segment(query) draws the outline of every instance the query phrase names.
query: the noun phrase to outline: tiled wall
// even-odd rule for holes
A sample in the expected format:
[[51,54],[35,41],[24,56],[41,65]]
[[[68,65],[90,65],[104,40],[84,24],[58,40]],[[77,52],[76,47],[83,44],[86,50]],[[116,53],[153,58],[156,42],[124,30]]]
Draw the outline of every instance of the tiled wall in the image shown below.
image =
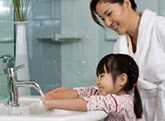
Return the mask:
[[[69,87],[81,86],[95,84],[95,70],[99,59],[106,53],[110,53],[112,50],[113,41],[108,41],[104,40],[105,36],[104,34],[104,30],[96,25],[91,18],[88,6],[89,6],[89,0],[67,0],[38,0],[37,2],[33,1],[32,9],[32,13],[29,17],[31,21],[28,27],[29,49],[30,71],[31,79],[40,80],[41,87],[45,90],[62,85],[62,86]],[[56,41],[56,33],[60,35],[61,39]],[[77,40],[74,38],[79,38]]]
[[13,51],[14,48],[13,47],[14,33],[13,32],[14,26],[12,20],[13,20],[13,16],[12,13],[13,15],[11,8],[11,0],[0,0],[0,55],[7,54],[13,55],[14,54]]
[[28,40],[29,56],[30,74],[30,78],[33,80],[39,80],[39,82],[43,90],[46,91],[49,89],[60,86],[61,84],[61,47],[59,42],[54,42],[54,37],[56,32],[57,34],[60,30],[59,25],[60,27],[60,18],[61,20],[60,13],[60,0],[33,0],[31,14],[29,15],[28,34]]
[[[13,26],[14,26],[12,22],[13,17],[12,14],[11,8],[10,4],[11,6],[11,1],[9,0],[0,0],[0,56],[5,55],[14,55],[14,41]],[[4,100],[5,98],[5,101],[8,97],[9,96],[8,91],[8,86],[7,75],[5,75],[1,70],[0,72],[0,101]],[[1,59],[0,64],[2,64],[2,60]]]
[[88,86],[94,84],[96,79],[95,72],[97,64],[101,57],[108,53],[112,52],[113,41],[109,41],[105,40],[105,34],[103,29],[94,23],[92,19],[90,14],[89,7],[90,0],[61,0],[62,9],[61,16],[62,23],[61,33],[68,34],[68,36],[72,36],[76,35],[82,39],[79,41],[75,41],[68,43],[64,40],[63,44],[61,46],[62,68],[62,85],[66,87]]

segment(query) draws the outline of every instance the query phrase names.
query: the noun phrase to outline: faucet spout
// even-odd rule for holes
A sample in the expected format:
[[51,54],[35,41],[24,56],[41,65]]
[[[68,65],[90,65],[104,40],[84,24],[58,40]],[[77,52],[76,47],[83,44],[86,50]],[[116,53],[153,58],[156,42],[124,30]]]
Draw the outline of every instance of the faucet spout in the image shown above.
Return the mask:
[[38,91],[41,96],[44,96],[44,94],[41,89],[38,83],[33,80],[17,80],[13,81],[15,80],[11,80],[11,88],[10,86],[11,91],[10,89],[11,95],[11,100],[10,104],[13,106],[19,106],[18,97],[19,99],[18,88],[22,87],[25,88],[33,88],[37,91]]
[[27,88],[27,87],[31,88],[32,87],[33,88],[40,93],[41,96],[45,96],[44,95],[39,85],[36,81],[37,80],[17,80],[16,83],[16,87],[22,87]]
[[41,89],[38,83],[36,82],[34,81],[36,80],[17,80],[13,81],[15,80],[9,80],[11,81],[10,85],[11,83],[10,88],[10,93],[11,99],[10,104],[13,106],[19,106],[19,101],[18,100],[19,96],[18,92],[18,88],[22,87],[25,88],[33,88],[37,91],[38,91],[41,96],[44,96],[44,94]]

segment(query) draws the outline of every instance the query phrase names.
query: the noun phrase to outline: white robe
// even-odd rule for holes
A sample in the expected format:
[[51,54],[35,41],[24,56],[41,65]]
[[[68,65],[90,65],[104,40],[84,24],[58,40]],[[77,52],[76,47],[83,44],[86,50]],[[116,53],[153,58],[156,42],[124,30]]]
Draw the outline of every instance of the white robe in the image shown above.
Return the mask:
[[145,9],[143,13],[141,19],[138,31],[137,45],[136,52],[134,53],[130,53],[130,49],[132,45],[130,43],[130,38],[129,40],[127,35],[121,35],[117,41],[114,46],[114,53],[119,53],[128,54],[132,56],[135,60],[139,66],[140,74],[138,81],[139,88],[142,100],[144,112],[144,116],[146,121],[165,121],[165,18],[160,16],[158,16],[153,12],[149,10]]

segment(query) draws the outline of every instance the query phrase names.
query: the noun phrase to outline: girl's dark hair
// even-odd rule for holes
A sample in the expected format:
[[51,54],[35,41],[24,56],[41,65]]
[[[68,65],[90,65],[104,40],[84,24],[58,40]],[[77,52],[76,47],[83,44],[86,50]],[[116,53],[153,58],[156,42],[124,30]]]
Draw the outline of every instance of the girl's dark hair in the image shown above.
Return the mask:
[[[90,5],[90,9],[93,20],[99,25],[103,27],[104,27],[100,22],[98,19],[96,11],[96,6],[98,2],[103,1],[113,3],[120,3],[118,4],[123,5],[124,1],[125,0],[91,0]],[[130,0],[132,9],[136,11],[137,6],[134,0]]]
[[133,58],[128,55],[122,54],[109,54],[102,58],[97,67],[96,74],[98,76],[106,71],[108,72],[106,73],[111,73],[114,82],[115,84],[116,78],[116,77],[124,73],[128,76],[128,80],[123,89],[126,93],[128,93],[132,90],[134,89],[134,110],[137,119],[142,117],[142,111],[143,113],[142,107],[142,103],[140,95],[136,83],[137,85],[137,82],[139,74],[139,70],[137,65]]

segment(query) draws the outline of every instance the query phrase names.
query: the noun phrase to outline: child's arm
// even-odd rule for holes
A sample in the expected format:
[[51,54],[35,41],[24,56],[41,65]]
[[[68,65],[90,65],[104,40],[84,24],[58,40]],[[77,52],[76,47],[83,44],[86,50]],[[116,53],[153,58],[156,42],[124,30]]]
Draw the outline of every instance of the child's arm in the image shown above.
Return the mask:
[[87,104],[85,100],[80,98],[70,99],[56,100],[47,100],[43,98],[42,100],[45,107],[45,108],[49,110],[54,109],[63,109],[75,111],[87,111]]
[[107,112],[105,113],[114,112],[119,112],[123,109],[126,109],[123,107],[127,104],[125,103],[130,103],[130,106],[132,108],[131,106],[133,106],[131,102],[133,102],[132,98],[129,97],[131,96],[119,96],[113,95],[101,96],[96,95],[96,96],[85,97],[72,99],[54,100],[47,100],[43,98],[43,102],[45,106],[45,108],[49,110],[54,109],[61,109],[79,111],[84,111],[101,110]]
[[107,113],[112,112],[117,112],[118,102],[116,99],[116,97],[113,97],[115,96],[110,94],[106,96],[101,95],[97,95],[88,97],[83,97],[84,99],[87,103],[87,109],[88,111],[97,110],[101,110],[107,112]]
[[76,90],[72,89],[69,89],[61,87],[59,88],[58,88],[48,92],[49,93],[45,94],[44,98],[47,100],[60,99],[64,99],[75,98],[79,96]]
[[89,87],[81,87],[75,88],[73,89],[77,90],[78,95],[81,97],[89,97],[93,95],[99,95],[99,92],[97,87],[95,86],[91,86]]
[[76,98],[80,96],[85,96],[98,95],[98,91],[96,87],[94,86],[90,86],[92,87],[82,87],[71,89],[69,89],[61,87],[48,92],[45,96],[44,98],[48,100],[57,99],[65,99]]
[[[48,92],[46,96],[42,98],[44,104],[47,110],[48,109],[54,109],[54,108],[70,110],[81,111],[87,111],[87,103],[84,99],[80,98],[81,96],[84,97],[84,96],[86,97],[90,97],[92,95],[98,95],[98,89],[94,86],[90,86],[92,87],[82,87],[73,89],[59,88],[56,89],[49,92]],[[54,99],[56,100],[53,100]]]

